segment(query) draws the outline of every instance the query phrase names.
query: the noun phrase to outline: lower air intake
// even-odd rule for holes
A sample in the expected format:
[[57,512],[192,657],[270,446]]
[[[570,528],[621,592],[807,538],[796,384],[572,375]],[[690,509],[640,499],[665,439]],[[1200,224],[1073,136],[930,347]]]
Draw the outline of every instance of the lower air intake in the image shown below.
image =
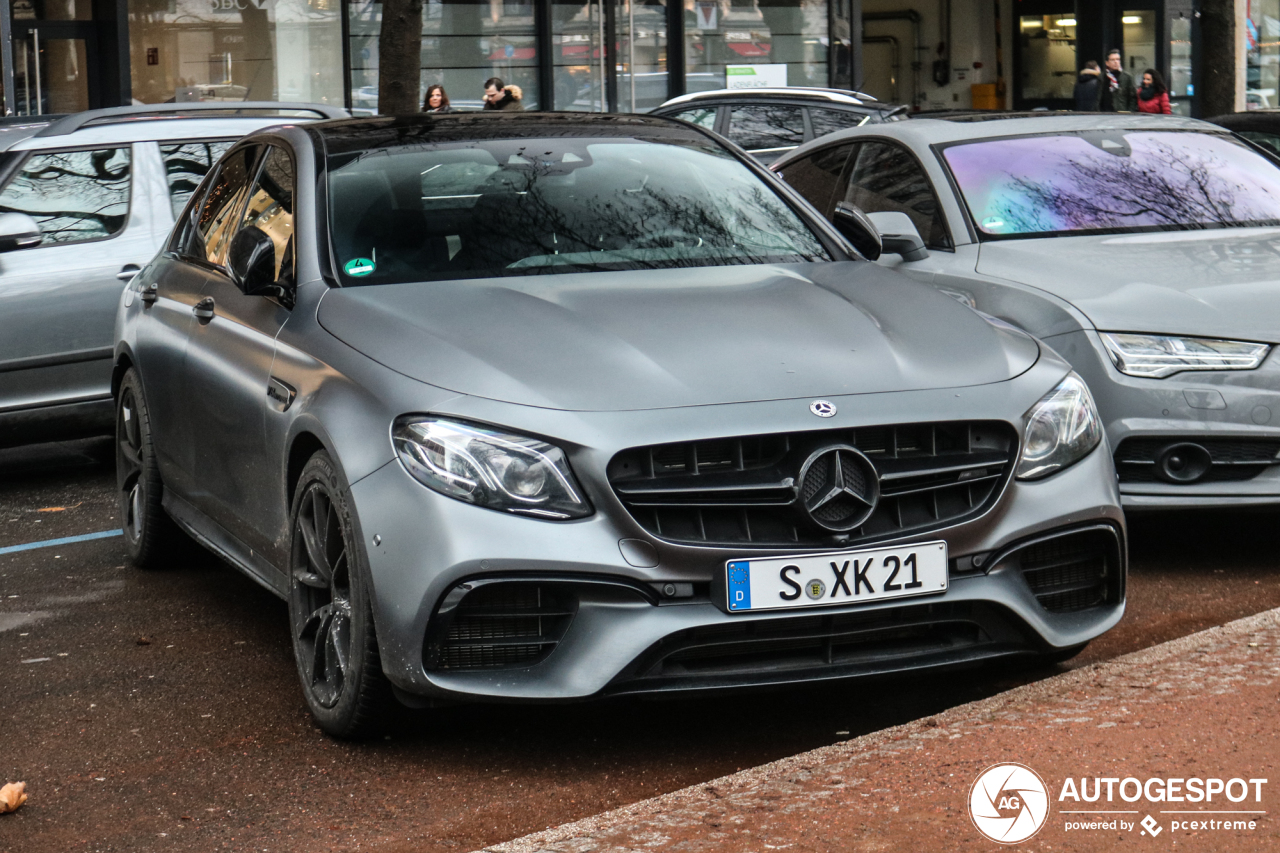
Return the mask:
[[1118,537],[1113,528],[1106,526],[1064,534],[1030,543],[1014,552],[1007,559],[1015,560],[1038,602],[1047,610],[1053,612],[1074,612],[1118,600],[1122,587],[1123,557]]
[[550,655],[563,637],[577,609],[576,597],[559,585],[512,582],[492,582],[456,589],[450,598],[462,592],[461,600],[455,603],[449,601],[437,616],[428,638],[425,657],[427,668],[439,670],[467,670],[524,667],[536,664]]

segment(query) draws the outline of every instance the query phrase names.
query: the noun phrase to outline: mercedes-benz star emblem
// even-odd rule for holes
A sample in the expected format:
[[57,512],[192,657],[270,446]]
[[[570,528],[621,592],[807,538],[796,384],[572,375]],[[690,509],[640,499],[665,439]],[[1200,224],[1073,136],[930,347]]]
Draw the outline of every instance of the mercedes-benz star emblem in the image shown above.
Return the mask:
[[837,407],[829,401],[825,400],[816,400],[809,405],[810,410],[814,415],[825,418],[833,417],[837,412]]
[[878,503],[880,492],[878,475],[869,459],[857,449],[848,445],[837,445],[822,448],[811,454],[802,467],[799,478],[799,506],[803,514],[816,525],[831,532],[846,532],[861,526],[870,516]]

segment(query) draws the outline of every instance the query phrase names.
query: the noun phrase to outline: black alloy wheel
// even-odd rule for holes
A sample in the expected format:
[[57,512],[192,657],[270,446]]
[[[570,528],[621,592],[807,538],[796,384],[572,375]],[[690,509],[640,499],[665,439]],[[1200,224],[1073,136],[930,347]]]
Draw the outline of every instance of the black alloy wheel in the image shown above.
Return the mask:
[[117,497],[126,551],[134,565],[145,568],[160,568],[170,564],[175,548],[181,540],[180,532],[162,507],[163,485],[156,461],[150,421],[139,377],[135,369],[130,368],[123,378],[117,395],[116,410],[116,443]]
[[375,734],[392,699],[380,662],[373,623],[371,600],[362,550],[354,532],[344,486],[328,454],[320,450],[309,460],[300,477],[293,499],[289,605],[295,656],[306,702],[321,729],[337,737],[354,738]]

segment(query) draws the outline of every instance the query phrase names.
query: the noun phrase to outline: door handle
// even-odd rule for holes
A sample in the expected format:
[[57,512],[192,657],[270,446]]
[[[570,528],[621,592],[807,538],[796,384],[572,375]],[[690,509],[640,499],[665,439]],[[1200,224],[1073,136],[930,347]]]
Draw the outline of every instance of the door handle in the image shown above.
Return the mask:
[[120,272],[115,275],[116,279],[122,282],[130,282],[140,271],[140,267],[135,264],[127,264],[122,267]]
[[211,297],[205,297],[193,306],[192,313],[202,324],[206,324],[214,318],[215,314],[215,300]]

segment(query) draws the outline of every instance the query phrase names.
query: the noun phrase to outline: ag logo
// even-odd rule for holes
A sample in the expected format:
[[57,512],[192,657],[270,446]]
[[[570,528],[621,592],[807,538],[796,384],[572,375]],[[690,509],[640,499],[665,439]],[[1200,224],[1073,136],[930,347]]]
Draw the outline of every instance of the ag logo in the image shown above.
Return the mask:
[[1045,784],[1036,772],[1021,764],[1006,763],[994,765],[981,773],[972,786],[969,799],[969,810],[972,821],[979,832],[991,841],[1004,844],[1015,844],[1033,837],[1045,825],[1049,810],[1049,800]]

